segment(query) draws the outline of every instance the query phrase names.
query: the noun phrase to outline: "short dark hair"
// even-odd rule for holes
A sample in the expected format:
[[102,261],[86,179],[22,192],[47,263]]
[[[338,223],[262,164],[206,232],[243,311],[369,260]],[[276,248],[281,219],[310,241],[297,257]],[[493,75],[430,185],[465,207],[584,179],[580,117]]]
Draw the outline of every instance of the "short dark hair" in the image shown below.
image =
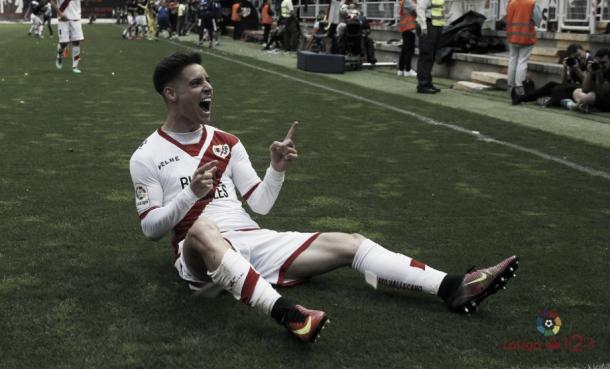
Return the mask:
[[610,49],[607,48],[603,48],[598,50],[597,51],[595,55],[596,58],[602,58],[606,56],[609,56],[610,58]]
[[582,45],[578,44],[570,44],[566,50],[568,55],[572,55],[578,51],[583,49]]
[[155,89],[160,95],[163,95],[163,90],[167,84],[177,78],[185,67],[192,64],[201,64],[202,60],[201,55],[196,52],[176,52],[164,58],[159,62],[154,71],[153,77],[153,81]]

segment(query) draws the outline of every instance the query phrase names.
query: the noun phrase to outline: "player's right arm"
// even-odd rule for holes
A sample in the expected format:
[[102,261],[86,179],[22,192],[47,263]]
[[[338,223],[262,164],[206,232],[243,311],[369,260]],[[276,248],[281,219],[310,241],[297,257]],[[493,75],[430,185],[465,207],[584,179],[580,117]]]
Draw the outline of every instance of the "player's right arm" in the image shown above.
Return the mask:
[[198,168],[193,175],[191,184],[187,186],[170,201],[163,205],[164,198],[163,189],[153,168],[141,159],[132,157],[130,161],[130,170],[136,196],[136,206],[141,222],[142,231],[147,238],[156,241],[160,239],[174,227],[188,212],[197,200],[207,195],[212,190],[217,161],[211,161]]
[[59,20],[65,21],[69,20],[63,15],[63,13],[60,9],[58,4],[58,0],[51,0],[51,3],[57,14],[58,21]]

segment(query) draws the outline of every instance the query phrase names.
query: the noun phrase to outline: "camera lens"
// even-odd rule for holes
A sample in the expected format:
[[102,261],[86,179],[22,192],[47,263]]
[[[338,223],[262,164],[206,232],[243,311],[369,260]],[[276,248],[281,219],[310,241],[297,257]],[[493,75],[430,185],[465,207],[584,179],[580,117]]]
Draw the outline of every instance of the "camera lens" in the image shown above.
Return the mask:
[[595,62],[591,63],[591,69],[594,71],[596,71],[600,69],[600,64],[598,62]]

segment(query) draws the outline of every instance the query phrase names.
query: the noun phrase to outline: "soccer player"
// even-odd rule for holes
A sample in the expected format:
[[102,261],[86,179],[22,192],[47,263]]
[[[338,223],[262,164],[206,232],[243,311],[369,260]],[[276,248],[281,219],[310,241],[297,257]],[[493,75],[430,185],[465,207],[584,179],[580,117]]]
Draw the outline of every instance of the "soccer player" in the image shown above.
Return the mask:
[[127,10],[127,22],[128,26],[123,30],[122,35],[123,38],[131,40],[134,36],[134,30],[136,30],[137,32],[136,15],[138,8],[137,0],[127,0],[126,6]]
[[148,4],[148,0],[137,0],[136,3],[137,6],[135,22],[136,26],[136,36],[139,37],[144,38],[148,36],[148,29],[146,13]]
[[42,18],[44,11],[44,4],[42,4],[36,0],[32,0],[25,15],[24,19],[29,19],[31,22],[31,26],[28,35],[33,35],[40,38],[43,38],[43,27]]
[[257,308],[284,326],[299,339],[306,342],[314,341],[328,319],[325,312],[296,305],[281,296],[271,285],[290,286],[340,267],[348,266],[365,275],[365,280],[373,286],[382,285],[419,291],[440,296],[451,310],[467,313],[474,311],[485,298],[503,288],[517,268],[518,259],[513,255],[493,267],[472,271],[464,275],[447,274],[413,258],[393,252],[359,234],[279,232],[260,228],[245,211],[237,192],[255,213],[266,214],[271,210],[281,189],[286,169],[299,157],[293,139],[296,121],[283,140],[270,144],[270,164],[262,181],[253,168],[244,146],[236,136],[209,125],[214,97],[209,75],[201,65],[201,56],[196,53],[176,53],[161,60],[155,69],[153,79],[155,88],[166,104],[167,114],[165,122],[143,142],[130,158],[130,171],[135,190],[136,205],[144,235],[155,241],[173,229],[174,236],[175,266],[180,277],[189,283],[190,288],[212,296],[217,288],[224,289],[246,304]]
[[81,0],[52,0],[53,7],[55,8],[58,16],[58,32],[59,42],[57,46],[56,63],[57,69],[62,69],[63,65],[63,52],[71,40],[72,46],[72,69],[74,73],[80,74],[79,64],[81,57],[80,42],[84,39],[81,21]]

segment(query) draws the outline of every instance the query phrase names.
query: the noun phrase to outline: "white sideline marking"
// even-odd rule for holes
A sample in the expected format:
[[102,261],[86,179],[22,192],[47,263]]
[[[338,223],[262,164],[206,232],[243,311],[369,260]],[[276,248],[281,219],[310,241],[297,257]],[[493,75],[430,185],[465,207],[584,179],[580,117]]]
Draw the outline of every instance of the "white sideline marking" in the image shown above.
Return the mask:
[[542,152],[538,150],[528,148],[517,144],[495,139],[491,137],[469,129],[456,125],[442,122],[422,115],[361,96],[289,75],[260,67],[214,53],[205,52],[196,48],[186,46],[183,44],[168,40],[169,43],[179,46],[233,63],[263,72],[321,89],[346,96],[396,112],[405,115],[415,118],[429,125],[439,126],[475,137],[486,142],[493,143],[536,156],[540,158],[560,164],[589,175],[601,177],[610,181],[610,173],[589,167]]

